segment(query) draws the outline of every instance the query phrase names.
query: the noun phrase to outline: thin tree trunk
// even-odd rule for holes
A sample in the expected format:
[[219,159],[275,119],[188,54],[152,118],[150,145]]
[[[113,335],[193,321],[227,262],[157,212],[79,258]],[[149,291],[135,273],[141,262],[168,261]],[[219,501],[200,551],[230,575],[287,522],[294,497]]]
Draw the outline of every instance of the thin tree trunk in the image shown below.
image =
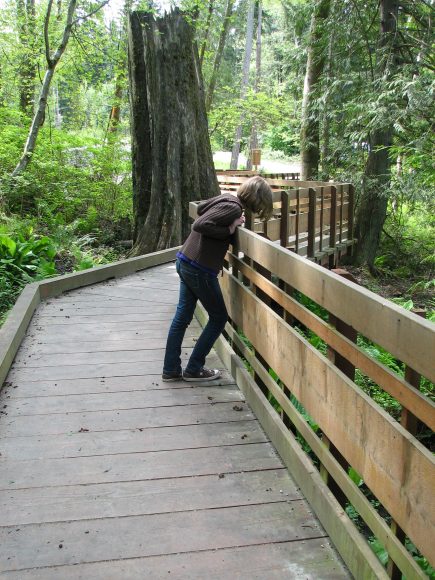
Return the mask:
[[34,0],[17,0],[17,7],[18,33],[22,52],[21,61],[18,73],[20,78],[19,93],[20,110],[27,115],[31,115],[33,110],[36,72],[36,68],[34,44],[35,32],[35,5]]
[[201,45],[200,54],[200,64],[202,68],[205,52],[208,40],[211,22],[212,17],[214,8],[214,0],[209,0],[207,19],[204,33],[204,37]]
[[74,13],[76,8],[77,0],[70,0],[68,10],[66,23],[61,41],[52,58],[50,55],[50,50],[48,36],[48,30],[53,0],[49,0],[45,18],[44,28],[45,46],[47,65],[47,69],[43,81],[36,112],[35,112],[31,126],[21,159],[13,171],[12,176],[14,177],[22,173],[26,168],[30,161],[35,148],[37,137],[44,120],[49,91],[55,69],[67,45],[71,31]]
[[208,112],[211,107],[218,73],[224,49],[232,14],[234,4],[234,0],[228,0],[224,20],[219,39],[218,47],[215,55],[212,72],[206,95],[206,111]]
[[[247,19],[246,38],[245,52],[242,73],[242,78],[240,98],[241,102],[245,99],[249,81],[249,71],[251,56],[253,40],[254,16],[255,4],[255,0],[249,0]],[[231,160],[230,169],[237,169],[238,163],[238,159],[240,152],[240,144],[242,133],[242,117],[241,115],[239,124],[236,129],[235,134]]]
[[326,71],[324,89],[325,96],[322,115],[321,148],[321,153],[320,155],[322,179],[327,180],[330,178],[330,171],[331,167],[330,160],[330,118],[329,114],[330,104],[329,91],[331,83],[332,77],[333,51],[333,45],[334,33],[332,29],[329,31],[328,54],[327,52]]
[[[46,12],[44,24],[45,56],[46,55],[47,68],[44,77],[36,111],[33,118],[22,156],[20,160],[12,173],[12,178],[24,172],[31,160],[32,155],[34,151],[39,131],[44,121],[49,91],[55,70],[67,46],[70,36],[72,28],[75,23],[73,20],[77,4],[77,0],[70,0],[68,6],[66,21],[61,40],[56,50],[52,56],[50,52],[49,35],[49,25],[53,3],[53,0],[49,0]],[[88,14],[78,18],[83,21],[103,7],[110,0],[105,0]]]
[[325,21],[329,16],[330,0],[319,0],[314,9],[311,21],[309,47],[308,45],[306,72],[304,82],[301,129],[301,180],[308,180],[317,177],[319,161],[319,122],[318,111],[315,104],[317,90],[323,71],[325,59],[322,38]]
[[161,18],[154,18],[153,14],[142,12],[132,12],[129,23],[129,64],[133,169],[133,194],[135,220],[134,229],[135,243],[130,255],[137,255],[180,245],[190,232],[188,202],[218,195],[219,189],[214,168],[208,131],[201,72],[197,47],[193,39],[193,30],[177,9]]
[[[386,217],[391,169],[391,161],[389,155],[389,149],[392,143],[394,131],[392,124],[386,123],[385,126],[372,132],[369,139],[369,152],[364,174],[363,190],[357,210],[356,219],[355,235],[358,240],[356,248],[355,261],[359,264],[366,263],[372,270],[378,248],[383,225]],[[376,73],[377,78],[389,79],[397,67],[397,55],[396,40],[398,16],[398,0],[380,0],[380,35]]]
[[[254,91],[257,95],[260,87],[261,77],[261,39],[262,17],[262,7],[261,0],[258,0],[257,26],[256,49],[256,73],[254,83]],[[252,170],[252,155],[251,153],[253,149],[258,149],[258,140],[256,120],[257,119],[253,118],[249,149],[250,154],[249,154],[246,166],[248,170]]]

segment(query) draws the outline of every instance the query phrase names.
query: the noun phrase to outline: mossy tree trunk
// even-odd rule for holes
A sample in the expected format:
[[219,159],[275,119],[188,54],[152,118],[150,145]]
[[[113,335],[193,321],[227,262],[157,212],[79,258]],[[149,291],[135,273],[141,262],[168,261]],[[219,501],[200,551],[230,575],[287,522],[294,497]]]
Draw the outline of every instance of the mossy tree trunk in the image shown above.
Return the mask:
[[[356,217],[355,236],[358,240],[354,260],[358,264],[367,264],[370,269],[374,270],[374,263],[379,245],[382,229],[386,218],[391,172],[390,148],[393,142],[394,128],[390,120],[386,120],[384,126],[379,126],[369,134],[369,152],[365,168],[362,194],[357,208]],[[379,45],[377,52],[377,58],[376,75],[378,83],[389,81],[396,70],[398,65],[398,22],[399,4],[398,0],[381,0],[379,5],[380,25]]]
[[180,11],[176,10],[159,18],[145,12],[134,12],[130,15],[128,36],[131,119],[134,222],[134,244],[131,255],[139,255],[180,245],[190,232],[188,205],[190,201],[212,197],[219,194],[219,189],[213,163],[205,109],[203,85],[197,47],[192,29]]

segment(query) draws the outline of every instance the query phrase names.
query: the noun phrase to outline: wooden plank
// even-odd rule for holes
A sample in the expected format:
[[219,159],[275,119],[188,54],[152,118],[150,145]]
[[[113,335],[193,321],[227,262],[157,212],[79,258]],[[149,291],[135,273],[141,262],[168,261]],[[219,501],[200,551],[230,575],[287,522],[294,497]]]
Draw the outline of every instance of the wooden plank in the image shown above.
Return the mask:
[[281,580],[300,578],[311,580],[339,580],[350,577],[345,569],[338,563],[334,550],[325,538],[318,539],[305,539],[299,542],[283,542],[279,544],[268,544],[195,552],[110,561],[48,568],[44,567],[4,573],[4,580],[78,580],[79,578],[97,580],[118,580],[123,577],[132,580],[142,580],[146,578],[161,580],[171,577],[180,580],[222,580],[223,569],[227,577],[239,580]]
[[72,521],[111,517],[120,517],[161,513],[174,513],[194,510],[246,505],[264,504],[276,502],[300,500],[302,496],[284,468],[277,470],[261,471],[245,473],[229,474],[222,478],[215,475],[208,476],[153,480],[136,482],[121,482],[95,485],[58,487],[0,492],[0,507],[2,514],[2,526],[12,526],[51,522]]
[[106,323],[114,324],[119,322],[123,323],[128,322],[135,322],[142,323],[150,321],[167,321],[172,320],[176,310],[176,305],[172,305],[163,309],[158,307],[151,311],[139,313],[115,314],[101,315],[97,317],[86,315],[77,315],[73,316],[63,315],[63,317],[41,317],[36,315],[34,319],[34,325],[43,325],[43,327],[77,325],[91,325],[97,328]]
[[[165,328],[160,321],[147,321],[145,326],[143,322],[109,323],[100,324],[98,328],[92,329],[92,335],[89,334],[89,327],[84,338],[83,325],[78,325],[58,326],[54,334],[52,328],[41,325],[29,327],[28,339],[34,339],[38,343],[50,344],[68,341],[80,341],[86,338],[92,341],[108,338],[121,341],[141,337],[147,338],[156,335],[157,337],[167,335],[168,325]],[[194,319],[187,330],[187,334],[193,330],[199,328],[197,323]]]
[[167,451],[56,459],[12,461],[2,461],[2,469],[0,473],[0,489],[7,490],[38,487],[49,487],[63,485],[83,485],[91,483],[100,483],[162,479],[228,473],[236,473],[281,468],[282,463],[269,443],[259,443],[248,445],[240,445]]
[[22,526],[18,528],[0,528],[0,537],[3,548],[0,557],[0,566],[4,571],[43,566],[102,561],[110,559],[128,558],[248,545],[314,538],[325,535],[309,511],[305,502],[300,500],[289,503],[267,504],[166,514],[118,518],[115,526],[113,518],[62,523],[46,524],[42,526]]
[[236,264],[244,276],[264,292],[300,322],[312,331],[356,367],[371,378],[387,392],[397,399],[405,408],[409,409],[429,427],[433,430],[435,429],[435,404],[416,389],[412,388],[408,382],[397,375],[385,366],[369,356],[360,348],[313,313],[259,274],[231,255],[229,259],[231,264]]
[[[142,362],[120,363],[110,363],[57,367],[43,367],[31,369],[20,368],[11,370],[8,376],[8,381],[13,382],[17,380],[27,380],[40,381],[60,379],[75,379],[117,376],[118,377],[134,375],[161,374],[162,368],[162,359]],[[186,355],[182,354],[182,361],[187,359]]]
[[[365,541],[361,537],[353,524],[347,517],[321,478],[319,473],[295,439],[292,433],[283,423],[280,417],[272,407],[260,389],[254,382],[242,362],[225,340],[221,337],[214,346],[227,367],[231,370],[247,399],[289,470],[290,474],[296,481],[354,576],[358,580],[386,578],[385,570]],[[198,308],[199,317],[203,316],[203,312]]]
[[106,306],[95,306],[100,302],[88,303],[83,307],[71,307],[65,306],[55,309],[51,307],[46,308],[42,307],[38,308],[37,318],[64,318],[67,316],[73,317],[78,316],[85,316],[96,319],[102,318],[113,315],[117,316],[121,315],[140,314],[156,311],[163,312],[172,311],[174,308],[174,300],[166,302],[150,300],[138,306],[133,305],[125,306],[116,306],[111,302]]
[[[68,354],[107,352],[133,351],[161,349],[165,348],[167,337],[167,329],[163,329],[159,336],[152,338],[138,338],[135,334],[136,340],[87,340],[79,343],[71,341],[52,343],[31,342],[24,340],[18,353],[15,358],[14,363],[17,366],[22,365],[24,361],[29,362],[41,361],[43,356],[51,354]],[[191,335],[192,331],[189,332],[190,336],[185,336],[183,343],[183,348],[190,348],[194,346],[197,339]]]
[[[38,382],[17,380],[12,383],[7,382],[2,393],[3,404],[7,403],[7,399],[14,399],[35,396],[60,395],[115,392],[132,391],[138,390],[142,391],[160,389],[183,389],[188,388],[186,382],[181,380],[169,383],[162,381],[160,371],[158,374],[136,375],[121,378],[117,377],[94,378],[88,379],[67,379]],[[225,368],[221,377],[217,380],[208,383],[208,385],[222,388],[234,385],[234,380]],[[211,356],[209,360],[221,360]],[[199,387],[204,384],[200,382]],[[197,388],[192,386],[189,388]]]
[[354,327],[360,333],[381,346],[431,381],[435,382],[435,369],[433,363],[433,354],[435,350],[435,333],[433,324],[373,293],[331,273],[326,269],[285,250],[264,239],[257,237],[243,228],[237,228],[237,241],[239,250],[322,306],[340,319]]
[[[79,432],[57,435],[55,439],[50,435],[39,435],[37,440],[31,437],[14,437],[0,438],[0,450],[2,461],[15,460],[48,459],[82,457],[96,455],[111,455],[119,453],[131,453],[163,451],[211,447],[227,445],[242,445],[265,442],[267,439],[255,420],[201,425],[190,425],[171,427],[161,427],[157,429],[138,427],[132,429],[112,431],[94,431],[91,426],[89,432]],[[239,401],[241,395],[239,390]]]
[[[33,368],[38,369],[45,367],[63,367],[89,365],[95,365],[108,363],[112,364],[134,362],[164,361],[165,348],[125,350],[119,345],[118,350],[109,352],[101,351],[73,353],[65,353],[41,355],[37,358],[27,356],[23,363],[15,362],[11,368],[17,370],[19,369],[28,370]],[[192,347],[185,347],[182,351],[185,356],[190,356],[193,349]]]
[[177,389],[123,392],[119,393],[83,394],[71,395],[34,397],[15,399],[10,399],[7,405],[8,417],[24,415],[38,415],[42,414],[49,415],[57,413],[75,413],[108,410],[117,410],[126,409],[205,404],[209,402],[211,396],[215,402],[238,401],[242,398],[239,389],[227,389],[223,390],[218,387],[208,386],[210,387]]
[[28,285],[24,288],[0,330],[0,391],[15,356],[36,308],[40,301],[39,288],[37,283],[33,283]]
[[[431,543],[426,531],[435,525],[435,503],[433,499],[433,489],[426,484],[434,479],[434,459],[430,452],[396,422],[294,330],[237,281],[226,274],[222,279],[222,286],[229,297],[228,308],[230,317],[240,327],[256,349],[296,397],[350,464],[361,476],[370,489],[426,557],[431,557]],[[258,326],[266,330],[260,336],[257,331]]]
[[81,428],[86,428],[92,431],[100,431],[145,428],[176,426],[213,423],[252,420],[253,416],[249,409],[244,405],[237,405],[242,407],[242,411],[233,410],[234,402],[229,403],[218,403],[214,405],[178,406],[160,408],[157,413],[155,408],[74,413],[57,414],[52,416],[47,421],[47,416],[43,415],[15,417],[3,416],[0,425],[0,437],[6,437],[27,436],[32,437],[44,434],[56,435],[64,433],[77,433]]

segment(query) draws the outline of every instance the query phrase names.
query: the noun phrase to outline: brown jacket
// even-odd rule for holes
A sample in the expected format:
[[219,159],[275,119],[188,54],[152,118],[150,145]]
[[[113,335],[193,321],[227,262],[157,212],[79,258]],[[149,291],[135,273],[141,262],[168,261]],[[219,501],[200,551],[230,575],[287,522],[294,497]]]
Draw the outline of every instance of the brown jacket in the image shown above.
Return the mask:
[[232,195],[222,195],[203,201],[198,206],[198,217],[193,224],[191,233],[182,247],[181,251],[188,259],[217,273],[221,270],[224,258],[232,239],[229,227],[234,221],[242,215],[243,208],[238,198]]

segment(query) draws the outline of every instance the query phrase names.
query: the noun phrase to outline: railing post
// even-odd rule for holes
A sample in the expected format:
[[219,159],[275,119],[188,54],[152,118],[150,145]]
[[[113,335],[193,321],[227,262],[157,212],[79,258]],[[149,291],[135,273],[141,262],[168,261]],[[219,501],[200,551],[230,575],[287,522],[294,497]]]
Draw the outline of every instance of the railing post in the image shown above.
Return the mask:
[[281,210],[280,233],[280,245],[285,248],[287,248],[288,242],[288,229],[289,207],[289,195],[287,191],[281,191]]
[[315,250],[315,235],[316,199],[317,193],[314,188],[309,188],[309,200],[308,223],[308,237],[307,258],[313,258]]
[[330,255],[329,260],[329,268],[331,269],[337,266],[337,252],[335,248],[336,242],[336,224],[337,220],[336,216],[337,202],[337,192],[335,186],[331,186],[331,197],[330,220],[330,233],[329,244],[330,248],[334,248],[334,252]]
[[[402,408],[400,420],[401,425],[410,432],[414,436],[417,434],[419,421],[415,415],[405,408]],[[405,380],[410,384],[417,389],[419,389],[420,383],[421,375],[409,366],[405,366]],[[402,572],[400,570],[391,558],[389,558],[387,566],[387,575],[393,580],[401,580],[402,576]],[[402,544],[405,544],[406,534],[393,519],[391,522],[391,528],[394,534]],[[415,309],[414,313],[423,318],[427,317],[424,309]]]
[[[344,357],[328,346],[327,353],[328,359],[348,377],[353,381],[355,377],[355,367]],[[356,330],[336,317],[330,314],[329,317],[329,323],[341,333],[345,337],[354,343],[357,343],[357,334]],[[346,496],[331,477],[322,465],[320,471],[322,477],[329,487],[342,507],[345,507],[347,500]],[[331,453],[337,460],[346,472],[349,466],[346,460],[337,449],[329,440],[326,436],[322,435],[322,440]],[[353,282],[357,283],[354,277],[347,271],[339,269],[331,271],[342,277]]]
[[348,201],[348,241],[352,243],[349,247],[348,251],[352,256],[353,252],[353,242],[354,219],[354,201],[355,195],[354,186],[351,184],[349,184]]

